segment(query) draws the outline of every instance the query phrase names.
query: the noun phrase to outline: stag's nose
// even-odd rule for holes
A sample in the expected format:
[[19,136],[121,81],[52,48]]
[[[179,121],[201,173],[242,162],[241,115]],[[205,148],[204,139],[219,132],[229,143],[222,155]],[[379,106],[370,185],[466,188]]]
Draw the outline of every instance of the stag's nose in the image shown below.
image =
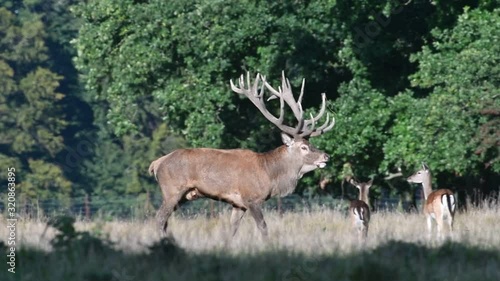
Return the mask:
[[324,160],[327,161],[329,160],[330,156],[328,154],[324,153],[323,156]]

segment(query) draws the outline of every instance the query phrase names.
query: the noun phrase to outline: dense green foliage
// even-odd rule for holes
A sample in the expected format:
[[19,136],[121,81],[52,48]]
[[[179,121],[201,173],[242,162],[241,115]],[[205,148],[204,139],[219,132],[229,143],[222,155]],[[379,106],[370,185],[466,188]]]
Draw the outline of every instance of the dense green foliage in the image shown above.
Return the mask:
[[[5,171],[7,167],[13,167],[21,174],[22,184],[18,185],[22,195],[28,197],[68,199],[72,189],[72,184],[64,174],[58,163],[58,155],[63,151],[66,144],[63,133],[70,125],[71,119],[68,115],[71,108],[65,93],[60,92],[62,76],[57,73],[51,64],[56,59],[51,56],[49,45],[51,33],[46,29],[47,13],[38,1],[30,1],[24,5],[16,1],[3,1],[0,11],[1,22],[0,27],[0,82],[2,86],[0,94],[0,164]],[[1,173],[0,178],[5,179],[7,173]]]
[[[437,1],[418,0],[401,3],[394,1],[260,1],[156,0],[144,1],[122,0],[81,1],[1,0],[0,5],[0,167],[16,167],[20,192],[25,198],[38,199],[57,198],[67,203],[70,197],[87,194],[104,198],[133,195],[149,203],[149,192],[158,190],[146,171],[150,161],[181,146],[230,148],[243,147],[265,152],[279,145],[279,134],[248,101],[230,92],[229,81],[246,72],[266,74],[275,85],[283,70],[297,90],[303,77],[306,81],[305,107],[314,108],[320,104],[320,93],[325,92],[337,123],[331,132],[311,141],[333,156],[330,165],[301,181],[298,193],[317,194],[319,178],[332,178],[328,191],[338,196],[340,183],[344,178],[347,164],[360,179],[375,177],[377,186],[393,186],[382,178],[401,169],[404,175],[410,173],[424,160],[434,172],[436,181],[466,194],[478,188],[487,194],[498,191],[500,165],[499,156],[500,8],[497,1]],[[398,192],[413,190],[409,185],[398,183]]]

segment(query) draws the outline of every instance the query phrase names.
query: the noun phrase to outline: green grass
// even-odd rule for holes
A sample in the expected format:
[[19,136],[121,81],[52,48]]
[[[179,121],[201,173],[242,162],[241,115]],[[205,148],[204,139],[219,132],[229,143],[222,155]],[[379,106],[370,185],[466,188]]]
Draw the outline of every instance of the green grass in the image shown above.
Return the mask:
[[[76,222],[76,234],[65,234],[46,227],[43,222],[20,221],[18,233],[22,247],[17,253],[19,258],[17,272],[14,276],[2,268],[0,275],[1,280],[230,280],[496,280],[500,280],[500,222],[498,205],[470,210],[456,215],[455,231],[449,240],[443,242],[425,239],[425,221],[422,215],[391,212],[381,212],[373,214],[368,241],[360,246],[343,211],[319,208],[312,212],[286,213],[281,217],[276,213],[270,212],[264,213],[271,233],[268,240],[263,240],[250,217],[245,218],[234,240],[229,237],[229,213],[225,213],[217,218],[198,217],[190,219],[175,216],[170,222],[170,228],[173,239],[159,240],[153,221]],[[6,232],[2,228],[0,235],[5,238]]]

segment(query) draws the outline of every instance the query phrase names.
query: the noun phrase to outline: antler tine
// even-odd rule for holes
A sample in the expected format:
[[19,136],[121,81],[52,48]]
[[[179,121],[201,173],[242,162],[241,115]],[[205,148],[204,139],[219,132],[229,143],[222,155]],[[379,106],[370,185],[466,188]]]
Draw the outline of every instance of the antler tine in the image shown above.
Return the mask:
[[331,130],[335,125],[335,119],[332,115],[332,120],[330,124],[326,127],[324,126],[327,125],[329,120],[330,114],[327,113],[326,116],[326,121],[323,125],[312,132],[310,136],[313,137],[315,137],[323,134]]
[[[280,97],[280,114],[279,118],[276,117],[268,111],[264,102],[264,85],[267,89],[265,78],[261,75],[257,73],[253,86],[250,80],[250,75],[247,71],[247,82],[245,86],[245,82],[244,75],[241,75],[239,79],[239,87],[236,87],[232,80],[230,80],[231,89],[236,93],[245,95],[259,110],[264,116],[268,120],[284,132],[291,135],[295,135],[295,128],[282,124],[284,119],[284,107],[285,101],[278,92],[278,97]],[[259,94],[259,84],[262,80],[262,85]]]
[[290,82],[288,81],[290,80],[285,77],[284,72],[282,72],[282,77],[283,95],[286,102],[292,110],[293,113],[296,118],[299,122],[300,126],[297,126],[297,132],[301,130],[303,126],[302,124],[303,122],[303,112],[302,107],[300,102],[295,101],[295,99],[293,96],[292,88]]
[[305,84],[305,77],[302,81],[301,91],[299,97],[297,101],[299,105],[300,104],[301,105],[302,100],[304,92]]
[[318,136],[324,133],[329,131],[334,127],[335,123],[335,119],[332,115],[332,119],[330,123],[329,122],[329,115],[327,112],[327,119],[323,125],[318,128],[313,132],[310,135],[311,137]]
[[312,122],[310,128],[312,131],[315,127],[315,123],[316,121],[313,116],[311,112],[310,115],[311,119],[309,119],[313,121]]
[[305,126],[305,121],[303,117],[303,113],[302,100],[304,92],[305,84],[305,79],[303,79],[302,82],[301,91],[299,95],[299,97],[297,101],[298,108],[300,113],[300,117],[298,125],[296,126],[297,132],[298,134]]
[[[243,89],[242,91],[241,89],[236,87],[232,80],[233,79],[230,79],[230,83],[231,89],[235,92],[239,94],[242,94],[243,93]],[[239,80],[239,84],[241,88],[241,77],[237,80]]]
[[302,137],[310,136],[312,137],[320,135],[330,130],[334,127],[335,123],[335,120],[332,116],[332,119],[330,123],[329,113],[327,113],[327,117],[325,123],[321,126],[315,129],[314,128],[315,123],[323,116],[326,110],[326,96],[323,92],[322,95],[322,105],[319,113],[314,117],[311,116],[311,119],[305,121],[304,128],[305,128],[301,134]]
[[[297,120],[302,124],[302,108],[301,104],[296,102],[294,98],[291,90],[291,86],[289,80],[285,76],[283,71],[282,74],[282,86],[278,87],[278,91],[271,86],[268,82],[264,80],[265,85],[267,89],[271,92],[272,96],[267,99],[267,101],[277,98],[283,98],[292,110]],[[302,125],[296,130],[299,131],[302,129]]]
[[268,100],[275,99],[273,98],[278,97],[286,102],[291,109],[294,115],[298,122],[292,135],[298,136],[300,131],[302,131],[304,124],[303,112],[301,104],[296,102],[291,89],[291,85],[288,79],[285,76],[283,71],[282,74],[282,83],[281,87],[278,87],[279,91],[276,91],[270,84],[265,81],[266,86],[269,90],[274,96],[270,97]]
[[[254,83],[252,87],[253,88],[250,88],[251,91],[254,96],[258,97],[258,93],[255,90],[257,89],[260,78],[260,75],[257,73]],[[247,73],[247,84],[249,88],[251,84],[250,76],[250,74],[248,71]]]
[[306,126],[309,126],[311,123],[316,122],[323,116],[326,109],[326,97],[325,93],[322,93],[322,105],[319,113],[314,117],[310,119],[305,121]]
[[[266,76],[260,75],[261,78],[262,76],[262,80],[263,82],[260,88],[260,90],[259,97],[263,107],[266,108],[266,104],[265,104],[263,99],[264,97],[264,88],[266,88],[265,82],[266,80]],[[278,122],[281,124],[285,118],[285,103],[281,97],[280,98],[280,117],[278,118]],[[278,98],[274,95],[272,96],[266,100],[270,101],[271,97]]]
[[[332,129],[335,124],[335,118],[330,119],[329,113],[327,113],[326,120],[320,127],[315,128],[316,123],[322,118],[326,110],[326,95],[322,93],[322,105],[320,111],[316,116],[310,115],[310,119],[305,120],[301,102],[304,94],[305,82],[303,78],[300,94],[298,100],[295,100],[290,82],[285,76],[284,72],[282,72],[282,82],[280,87],[276,90],[266,81],[266,77],[258,73],[252,85],[249,72],[247,72],[246,82],[243,74],[239,79],[239,87],[235,86],[232,80],[230,80],[231,89],[236,93],[245,95],[259,110],[264,116],[267,119],[282,131],[295,137],[299,137],[318,136]],[[280,114],[278,118],[268,111],[265,104],[265,89],[269,90],[271,96],[267,100],[278,98],[280,99]],[[284,118],[284,111],[285,103],[289,106],[298,122],[297,126],[293,127],[289,126],[283,124]]]
[[[263,83],[262,82],[259,93],[258,94],[259,97],[262,98],[264,97],[265,89],[263,88],[265,88]],[[263,77],[261,78],[264,82],[265,80],[265,76],[260,75],[260,77]],[[257,80],[256,82],[258,82]]]
[[[279,121],[281,124],[284,120],[284,107],[285,103],[283,98],[281,96],[280,99],[280,114]],[[264,90],[264,85],[262,86],[263,88]]]

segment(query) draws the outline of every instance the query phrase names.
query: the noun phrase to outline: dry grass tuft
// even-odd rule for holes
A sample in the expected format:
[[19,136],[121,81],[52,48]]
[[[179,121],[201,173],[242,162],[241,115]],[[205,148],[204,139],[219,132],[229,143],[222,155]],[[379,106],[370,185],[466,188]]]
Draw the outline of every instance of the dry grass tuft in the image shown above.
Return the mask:
[[[235,254],[285,250],[311,255],[338,253],[345,254],[365,248],[372,249],[391,240],[434,245],[440,245],[439,241],[427,241],[426,236],[425,220],[422,214],[393,212],[377,212],[372,215],[368,238],[365,245],[360,246],[344,211],[319,208],[317,210],[294,213],[285,213],[281,216],[275,212],[269,211],[264,214],[269,228],[269,239],[264,240],[250,215],[245,215],[238,232],[232,240],[229,231],[229,222],[230,212],[226,211],[215,218],[200,216],[189,219],[173,215],[169,222],[169,231],[179,245],[188,251],[203,253],[214,251],[223,251]],[[78,231],[87,231],[101,238],[107,238],[116,243],[117,248],[130,252],[141,252],[160,239],[154,220],[145,221],[111,221],[77,222],[75,226]],[[456,213],[454,226],[455,230],[450,239],[455,242],[462,243],[487,249],[494,248],[500,250],[500,222],[498,218],[500,213],[498,205],[490,207],[470,209],[467,213]],[[49,227],[43,221],[22,220],[18,221],[18,242],[21,245],[50,251],[50,240],[55,236],[55,230]],[[6,237],[8,231],[3,226],[0,230],[0,237]]]
[[[19,265],[16,274],[0,275],[0,280],[72,280],[77,281],[100,280],[199,280],[333,280],[487,280],[500,281],[500,232],[499,207],[495,206],[473,209],[456,215],[455,231],[448,242],[427,241],[424,237],[426,229],[424,215],[393,212],[379,212],[373,214],[368,239],[364,245],[359,245],[345,212],[320,207],[312,211],[286,213],[281,217],[275,212],[265,212],[270,238],[264,241],[250,216],[245,217],[237,235],[232,239],[229,234],[229,212],[225,212],[216,218],[196,217],[189,219],[179,216],[171,218],[170,225],[171,234],[176,241],[160,240],[153,220],[75,222],[82,239],[70,240],[52,248],[50,241],[58,233],[42,221],[19,220],[17,233]],[[6,227],[0,227],[0,237],[7,237]],[[114,249],[107,247],[109,239],[114,242]],[[0,217],[0,224],[6,224]]]

